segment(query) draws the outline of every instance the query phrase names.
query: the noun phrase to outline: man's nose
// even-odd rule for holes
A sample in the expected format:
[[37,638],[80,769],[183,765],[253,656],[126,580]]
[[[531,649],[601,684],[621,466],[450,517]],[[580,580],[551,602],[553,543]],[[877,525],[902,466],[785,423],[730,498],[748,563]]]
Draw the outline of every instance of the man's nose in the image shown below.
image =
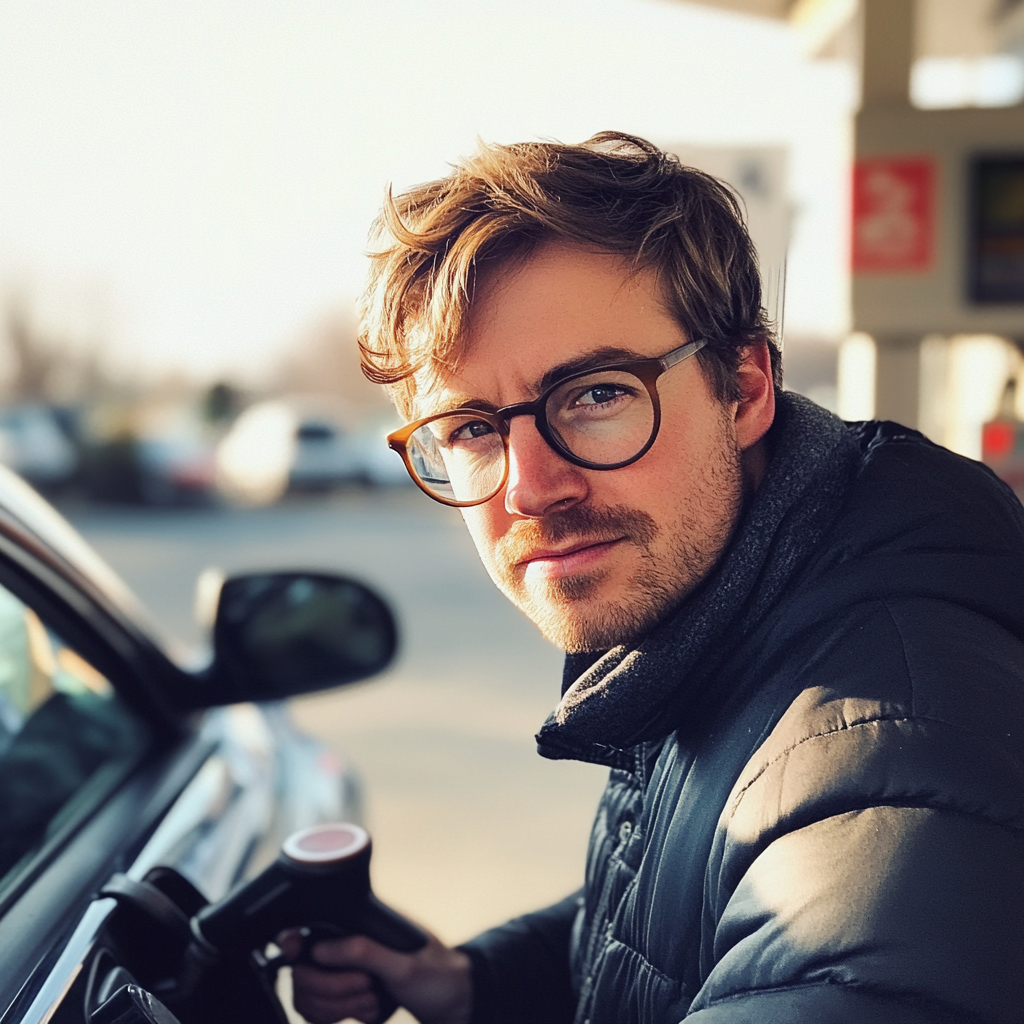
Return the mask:
[[565,460],[549,446],[539,432],[532,416],[515,416],[510,420],[508,446],[509,470],[505,493],[505,507],[509,513],[535,518],[539,518],[552,511],[569,507],[583,500],[588,493],[588,485],[582,470]]

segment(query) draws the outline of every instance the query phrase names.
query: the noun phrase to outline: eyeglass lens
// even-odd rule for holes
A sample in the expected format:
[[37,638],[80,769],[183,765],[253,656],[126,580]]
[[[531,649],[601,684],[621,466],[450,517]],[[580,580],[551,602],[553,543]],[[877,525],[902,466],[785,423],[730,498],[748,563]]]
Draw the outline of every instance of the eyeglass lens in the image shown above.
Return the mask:
[[[567,453],[596,466],[611,466],[630,460],[644,448],[654,432],[655,412],[650,394],[640,378],[621,370],[605,370],[570,379],[550,393],[543,409],[552,440]],[[433,419],[413,433],[406,446],[415,475],[430,492],[444,499],[466,502],[488,499],[500,486],[506,470],[506,451],[501,435],[493,425],[468,413],[460,413]]]
[[421,483],[432,493],[447,500],[472,501],[489,496],[498,489],[505,471],[505,450],[502,437],[492,424],[465,414],[435,418],[414,432],[407,442],[407,449],[414,472]]
[[654,427],[654,408],[648,390],[638,378],[625,371],[606,370],[569,380],[552,392],[545,405],[545,415],[549,429],[556,441],[577,458],[600,465],[614,465],[632,458],[647,444]]

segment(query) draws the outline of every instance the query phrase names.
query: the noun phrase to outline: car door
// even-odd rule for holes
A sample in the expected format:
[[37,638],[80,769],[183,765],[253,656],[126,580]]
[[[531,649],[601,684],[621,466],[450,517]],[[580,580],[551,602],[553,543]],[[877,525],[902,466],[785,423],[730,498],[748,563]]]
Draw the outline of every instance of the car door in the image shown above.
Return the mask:
[[116,901],[100,892],[115,873],[140,881],[154,866],[173,868],[207,900],[220,899],[239,879],[256,873],[276,856],[287,833],[324,821],[360,820],[357,779],[340,757],[293,729],[282,701],[285,697],[368,678],[390,664],[397,645],[396,625],[385,601],[352,579],[312,573],[259,573],[226,581],[227,619],[218,612],[211,670],[186,671],[168,657],[125,587],[60,516],[21,481],[0,467],[0,1024],[82,1024],[108,980],[121,978],[108,941]]
[[222,895],[264,848],[272,846],[276,812],[280,802],[276,738],[270,717],[251,704],[183,716],[167,708],[162,689],[176,668],[144,633],[102,597],[101,590],[0,508],[0,1021],[85,1020],[82,1000],[72,993],[87,980],[93,949],[114,901],[93,898],[115,871],[144,872],[148,862],[183,866],[212,897]]

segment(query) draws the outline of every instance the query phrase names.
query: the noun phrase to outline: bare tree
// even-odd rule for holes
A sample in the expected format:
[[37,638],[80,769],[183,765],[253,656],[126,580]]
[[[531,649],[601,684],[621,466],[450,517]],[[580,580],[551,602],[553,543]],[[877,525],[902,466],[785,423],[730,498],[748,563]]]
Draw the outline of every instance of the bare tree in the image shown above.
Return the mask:
[[49,336],[37,326],[27,297],[23,293],[13,292],[6,296],[4,322],[9,351],[13,364],[5,389],[11,398],[20,401],[52,401],[93,395],[106,384],[97,344],[75,343],[68,339]]
[[12,296],[8,299],[6,311],[6,326],[8,340],[14,360],[14,368],[9,384],[9,389],[13,397],[24,400],[42,400],[48,397],[47,384],[59,357],[58,347],[36,330],[29,313],[28,304],[23,296]]

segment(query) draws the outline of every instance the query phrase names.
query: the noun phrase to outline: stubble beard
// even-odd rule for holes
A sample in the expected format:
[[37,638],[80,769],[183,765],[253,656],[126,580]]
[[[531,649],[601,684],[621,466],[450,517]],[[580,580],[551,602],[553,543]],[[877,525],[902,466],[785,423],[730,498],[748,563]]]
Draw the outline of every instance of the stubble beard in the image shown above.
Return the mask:
[[[505,595],[536,624],[548,640],[570,653],[606,650],[617,645],[633,643],[650,631],[709,575],[728,543],[742,506],[743,486],[739,452],[729,436],[713,454],[700,477],[700,486],[682,499],[676,520],[660,525],[645,511],[624,505],[598,508],[584,504],[548,514],[543,519],[518,521],[497,547],[488,570]],[[591,543],[622,538],[639,556],[635,567],[622,583],[615,584],[613,568],[603,568],[562,578],[527,581],[519,563],[526,553],[571,541]],[[615,592],[602,597],[602,589],[615,587]],[[664,534],[668,545],[656,544]]]

